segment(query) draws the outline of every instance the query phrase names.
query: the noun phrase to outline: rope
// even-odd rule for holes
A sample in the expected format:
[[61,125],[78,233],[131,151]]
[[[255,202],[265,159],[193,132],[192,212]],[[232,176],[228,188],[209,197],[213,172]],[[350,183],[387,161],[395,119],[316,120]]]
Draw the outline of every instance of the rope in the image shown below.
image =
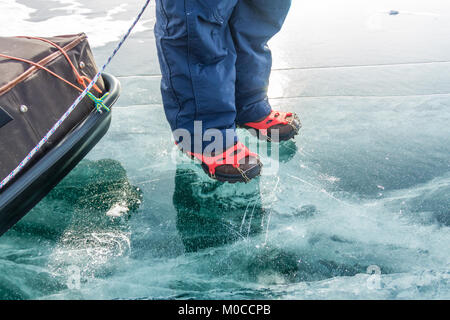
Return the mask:
[[[45,42],[53,46],[59,50],[64,56],[68,62],[77,78],[77,82],[85,88],[87,87],[86,82],[89,83],[92,81],[86,76],[81,76],[77,69],[72,62],[66,51],[64,49],[54,42],[48,39],[43,38],[39,37],[25,36],[18,36],[17,38],[33,39]],[[94,85],[94,91],[95,89],[98,93],[102,93],[101,89],[96,85]]]
[[[91,83],[91,80],[86,76],[81,76],[76,68],[73,64],[65,50],[55,43],[49,40],[42,38],[36,37],[20,36],[16,38],[21,38],[34,39],[46,42],[56,47],[66,58],[73,70],[76,76],[78,83],[82,85],[85,89],[87,86],[85,82]],[[11,56],[3,54],[0,54],[0,57],[27,63],[30,64],[39,69],[41,69],[49,73],[72,87],[81,92],[83,92],[83,90],[66,79],[38,63],[25,59]],[[108,92],[99,99],[88,91],[87,95],[95,104],[96,108],[98,112],[102,113],[102,109],[106,109],[109,113],[110,109],[104,104],[103,100],[110,94]],[[102,93],[102,90],[96,85],[92,86],[97,92]]]
[[65,79],[49,69],[39,64],[29,60],[21,58],[11,56],[3,54],[0,54],[0,58],[1,57],[8,59],[15,60],[27,63],[32,65],[49,73],[60,80],[71,86],[77,90],[81,92],[83,92],[83,90],[69,81]]
[[147,0],[135,20],[116,47],[106,62],[92,80],[89,84],[64,114],[50,130],[42,139],[38,144],[4,180],[0,182],[0,190],[4,188],[30,161],[33,157],[42,147],[61,125],[69,116],[80,102],[85,97],[95,84],[98,80],[101,75],[120,49],[131,33],[134,28],[141,18],[148,6],[151,0]]

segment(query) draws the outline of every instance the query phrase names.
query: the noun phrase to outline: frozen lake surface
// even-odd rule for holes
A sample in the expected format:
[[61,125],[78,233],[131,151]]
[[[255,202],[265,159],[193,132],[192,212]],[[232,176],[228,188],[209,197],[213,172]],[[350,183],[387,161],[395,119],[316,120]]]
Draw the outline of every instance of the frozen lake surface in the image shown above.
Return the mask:
[[[173,141],[163,114],[159,89],[160,79],[153,34],[154,6],[150,8],[130,40],[108,70],[121,80],[124,92],[113,112],[113,122],[109,133],[77,168],[24,219],[0,239],[0,299],[156,299],[179,298],[212,299],[230,298],[325,299],[450,299],[450,40],[450,3],[445,0],[416,1],[406,0],[325,0],[309,1],[293,0],[293,6],[283,31],[270,43],[275,56],[269,96],[274,107],[300,114],[304,127],[299,137],[281,147],[278,175],[265,175],[247,185],[221,184],[208,179],[194,162],[172,163]],[[0,0],[0,21],[8,21],[0,30],[0,36],[27,35],[45,36],[83,31],[88,34],[99,65],[106,59],[144,1],[98,0]],[[241,138],[255,139],[240,131]],[[77,273],[80,277],[80,286],[75,285]]]

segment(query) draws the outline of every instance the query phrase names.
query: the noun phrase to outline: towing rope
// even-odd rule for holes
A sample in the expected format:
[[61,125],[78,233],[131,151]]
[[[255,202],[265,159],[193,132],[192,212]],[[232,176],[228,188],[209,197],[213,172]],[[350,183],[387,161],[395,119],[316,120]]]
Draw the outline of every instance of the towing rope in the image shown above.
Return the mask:
[[[22,161],[4,180],[0,182],[0,190],[4,188],[30,161],[33,157],[42,147],[74,110],[81,101],[89,92],[93,87],[112,60],[116,55],[135,27],[141,18],[148,6],[151,0],[146,0],[144,5],[130,27],[107,60],[106,62],[92,80],[59,120],[33,149]],[[96,106],[98,109],[98,105],[96,102]]]

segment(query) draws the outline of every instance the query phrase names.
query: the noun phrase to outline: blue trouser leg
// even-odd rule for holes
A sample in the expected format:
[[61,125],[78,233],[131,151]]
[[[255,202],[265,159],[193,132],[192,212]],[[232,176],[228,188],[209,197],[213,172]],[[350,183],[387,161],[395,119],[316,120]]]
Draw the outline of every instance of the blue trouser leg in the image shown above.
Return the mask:
[[272,64],[272,55],[266,43],[281,29],[291,5],[291,0],[239,0],[234,11],[229,23],[234,41],[237,54],[236,71],[237,69],[236,90],[236,104],[237,112],[236,123],[241,124],[255,121],[265,117],[270,113],[271,109],[267,97],[267,92]]
[[[201,136],[208,129],[214,128],[220,130],[226,136],[225,130],[230,129],[232,133],[231,144],[235,141],[235,128],[236,108],[235,104],[236,60],[236,53],[228,22],[238,0],[157,0],[156,5],[157,20],[155,28],[155,34],[162,75],[161,89],[166,116],[171,126],[172,130],[185,129],[191,133],[192,141],[190,146],[181,143],[183,148],[196,152],[201,152],[211,142],[195,143],[203,137],[194,136],[194,121],[201,121],[203,130]],[[228,147],[230,142],[223,141],[223,147]]]
[[[242,123],[256,120],[268,114],[271,108],[267,100],[267,89],[271,66],[271,55],[266,45],[268,40],[279,31],[290,6],[290,0],[157,0],[155,34],[162,75],[161,88],[166,116],[173,131],[184,129],[191,133],[191,145],[182,144],[183,148],[196,152],[202,152],[210,142],[201,142],[205,131],[213,128],[221,131],[223,138],[227,136],[226,130],[230,129],[232,133],[231,144],[235,141],[235,122]],[[198,132],[194,128],[194,121],[201,121],[202,131]],[[223,147],[230,147],[230,140],[223,140]]]

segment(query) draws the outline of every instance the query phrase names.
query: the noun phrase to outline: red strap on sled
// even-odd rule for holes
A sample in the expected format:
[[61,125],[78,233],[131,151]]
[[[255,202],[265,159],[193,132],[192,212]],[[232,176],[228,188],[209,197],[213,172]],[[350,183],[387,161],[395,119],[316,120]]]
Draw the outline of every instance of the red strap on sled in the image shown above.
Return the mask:
[[0,54],[0,58],[1,57],[22,62],[27,63],[39,69],[41,69],[47,72],[69,85],[81,92],[83,92],[83,90],[69,81],[60,76],[47,68],[39,64],[29,60],[11,56],[3,54]]
[[[55,43],[47,39],[37,37],[19,36],[16,38],[25,38],[34,39],[46,42],[56,47],[65,57],[69,63],[73,70],[77,79],[77,82],[85,88],[87,87],[86,82],[89,84],[92,81],[86,76],[80,75],[78,71],[73,64],[65,50]],[[47,72],[62,81],[74,88],[80,92],[84,90],[59,75],[38,63],[25,59],[11,56],[3,54],[0,54],[0,56],[7,59],[14,60],[26,63],[31,65],[39,69],[41,69]],[[102,93],[102,90],[96,85],[94,85],[93,88],[95,90],[99,93]]]
[[257,154],[250,152],[248,148],[240,142],[237,142],[236,144],[228,149],[220,155],[216,156],[207,157],[202,154],[187,152],[191,156],[196,158],[207,165],[209,169],[210,174],[214,176],[217,167],[224,165],[231,165],[236,168],[240,166],[239,162],[247,157],[251,156],[257,158],[258,156]]
[[263,120],[259,122],[254,122],[246,123],[245,125],[249,127],[251,127],[260,131],[262,135],[267,136],[268,134],[268,129],[276,125],[281,124],[285,125],[290,124],[286,117],[291,117],[293,114],[289,112],[270,111],[272,112]]
[[[50,40],[43,38],[39,37],[25,36],[18,36],[17,38],[33,39],[45,42],[53,46],[61,52],[64,56],[68,62],[72,69],[77,79],[77,82],[85,88],[87,87],[86,83],[86,81],[88,85],[91,81],[87,76],[81,76],[77,69],[72,62],[66,51],[61,47],[57,44]],[[102,90],[96,85],[92,86],[98,93],[102,93]]]

